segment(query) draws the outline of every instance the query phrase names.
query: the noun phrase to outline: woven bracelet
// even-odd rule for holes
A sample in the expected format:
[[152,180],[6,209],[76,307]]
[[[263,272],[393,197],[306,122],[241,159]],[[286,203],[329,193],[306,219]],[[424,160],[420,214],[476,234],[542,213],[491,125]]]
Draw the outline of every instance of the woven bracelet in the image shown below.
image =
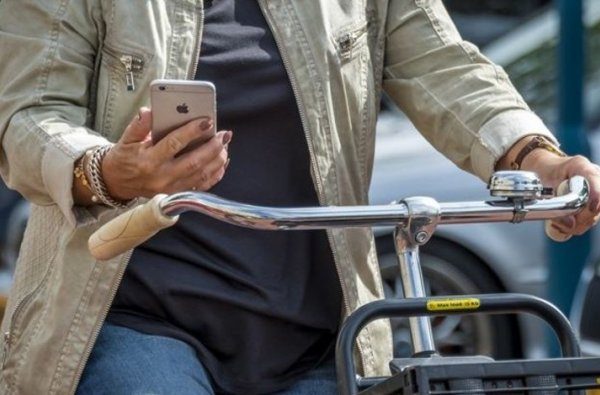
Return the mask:
[[91,188],[95,196],[105,205],[116,208],[122,208],[127,207],[126,203],[117,200],[110,196],[102,175],[102,161],[113,145],[105,145],[97,148],[92,151],[89,161],[85,164],[85,168]]

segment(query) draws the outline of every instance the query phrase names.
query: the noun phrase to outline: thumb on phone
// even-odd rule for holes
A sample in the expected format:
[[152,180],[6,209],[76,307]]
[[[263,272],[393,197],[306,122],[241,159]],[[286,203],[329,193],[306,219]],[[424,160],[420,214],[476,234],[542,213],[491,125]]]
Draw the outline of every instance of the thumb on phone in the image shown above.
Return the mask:
[[150,139],[150,134],[152,122],[152,114],[151,110],[147,107],[140,108],[138,113],[130,123],[125,130],[121,138],[121,141],[126,144],[129,143],[136,143],[145,141]]

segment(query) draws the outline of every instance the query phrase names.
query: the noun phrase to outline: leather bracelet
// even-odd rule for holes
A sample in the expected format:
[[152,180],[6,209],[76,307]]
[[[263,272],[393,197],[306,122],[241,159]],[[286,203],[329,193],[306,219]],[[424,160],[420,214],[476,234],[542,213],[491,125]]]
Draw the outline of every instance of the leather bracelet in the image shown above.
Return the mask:
[[111,145],[105,145],[92,150],[90,160],[84,164],[84,169],[89,181],[93,194],[101,203],[114,208],[123,208],[127,207],[126,202],[119,201],[110,196],[103,179],[101,165],[104,158],[113,146]]
[[542,136],[535,136],[532,140],[527,143],[519,152],[516,157],[514,161],[511,162],[510,166],[512,170],[520,170],[522,163],[526,156],[536,149],[543,149],[547,151],[551,152],[561,157],[565,157],[567,155],[546,138]]

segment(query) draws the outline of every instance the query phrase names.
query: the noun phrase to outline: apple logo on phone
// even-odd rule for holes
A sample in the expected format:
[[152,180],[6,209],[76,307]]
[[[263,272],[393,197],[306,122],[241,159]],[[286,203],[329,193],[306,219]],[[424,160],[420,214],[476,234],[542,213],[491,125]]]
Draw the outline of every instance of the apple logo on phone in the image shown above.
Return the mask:
[[177,112],[181,114],[187,114],[189,111],[189,109],[186,103],[182,103],[176,107]]

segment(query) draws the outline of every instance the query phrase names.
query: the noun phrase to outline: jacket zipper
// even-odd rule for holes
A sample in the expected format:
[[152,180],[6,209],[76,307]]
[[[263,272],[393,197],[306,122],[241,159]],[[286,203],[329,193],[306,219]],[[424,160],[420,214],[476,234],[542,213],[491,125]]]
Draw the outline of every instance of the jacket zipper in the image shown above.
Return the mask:
[[201,50],[203,30],[204,20],[204,0],[200,0],[202,5],[200,9],[198,28],[197,37],[197,44],[195,48],[194,56],[193,61],[193,65],[188,74],[187,79],[192,80],[195,78],[197,71],[199,63],[199,59]]
[[[311,164],[313,171],[316,176],[317,192],[319,195],[320,201],[324,201],[324,197],[322,192],[323,184],[317,169],[316,163],[314,159],[314,151],[312,147],[312,138],[308,131],[305,112],[301,105],[299,104],[298,108],[302,126],[306,138],[308,142],[309,155]],[[292,69],[289,63],[288,54],[282,46],[278,37],[274,34],[275,43],[281,55],[282,61],[287,72],[296,102],[300,103],[297,84],[291,71]],[[202,7],[200,13],[200,22],[198,30],[198,42],[194,56],[194,62],[190,74],[188,74],[188,79],[193,79],[196,75],[199,62],[203,30],[202,28],[204,20],[204,7]],[[346,312],[349,313],[350,310],[347,296],[343,290],[343,285],[341,283],[342,295]],[[333,257],[339,281],[341,282],[341,271],[334,252]],[[332,249],[335,249],[331,234],[327,231],[327,236]],[[353,43],[361,34],[350,36]],[[265,6],[261,0],[261,5],[264,12]]]
[[[281,43],[279,38],[275,31],[274,27],[269,18],[266,18],[269,25],[273,33],[274,40],[279,51],[291,85],[294,96],[298,105],[298,109],[303,130],[308,143],[308,147],[311,166],[313,170],[318,195],[321,202],[325,201],[323,193],[323,183],[315,160],[315,156],[313,148],[313,141],[308,129],[307,117],[301,103],[298,86],[289,61],[289,55]],[[335,266],[339,281],[340,281],[342,297],[346,314],[350,314],[350,306],[346,292],[344,292],[344,284],[342,280],[340,265],[337,258],[337,249],[330,231],[327,231],[327,236],[332,252]],[[264,14],[270,15],[263,0],[261,0],[260,4]],[[362,345],[357,342],[360,353],[363,355]]]
[[135,82],[134,72],[138,72],[142,70],[144,65],[143,59],[127,54],[123,54],[119,59],[125,68],[125,76],[127,91],[134,91],[136,87]]
[[[82,375],[84,369],[91,354],[95,341],[94,343],[88,342],[84,350],[82,361],[78,367],[73,385],[73,394],[76,390]],[[125,254],[120,262],[120,268],[117,277],[116,285],[111,291],[110,300],[114,300],[115,297],[122,279],[125,273],[127,267],[127,263],[130,259],[133,252],[132,249]],[[97,340],[97,338],[112,304],[111,302],[102,309],[100,316],[103,319],[96,321],[99,322],[93,330],[92,338]],[[100,263],[96,262],[96,264],[102,264],[100,261]]]
[[126,84],[127,91],[135,91],[136,87],[135,77],[135,73],[140,72],[144,69],[145,61],[143,57],[135,54],[127,53],[123,53],[117,52],[105,46],[104,51],[111,56],[117,59],[122,66],[123,66],[125,71],[124,76]]
[[10,317],[10,322],[8,330],[3,335],[4,344],[3,345],[3,352],[1,364],[2,369],[4,369],[10,350],[14,332],[17,320],[25,306],[32,300],[33,296],[37,294],[40,288],[45,284],[47,277],[51,271],[51,267],[48,267],[42,278],[40,282],[33,290],[17,303],[16,307],[12,311],[8,317]]
[[345,60],[350,59],[353,51],[356,46],[357,41],[367,32],[367,25],[366,25],[352,31],[348,32],[338,37],[337,41],[340,53],[341,58]]
[[3,348],[2,365],[2,369],[4,369],[10,348],[11,344],[10,343],[12,339],[11,338],[11,333],[12,332],[8,331],[4,333],[3,337],[4,343]]

